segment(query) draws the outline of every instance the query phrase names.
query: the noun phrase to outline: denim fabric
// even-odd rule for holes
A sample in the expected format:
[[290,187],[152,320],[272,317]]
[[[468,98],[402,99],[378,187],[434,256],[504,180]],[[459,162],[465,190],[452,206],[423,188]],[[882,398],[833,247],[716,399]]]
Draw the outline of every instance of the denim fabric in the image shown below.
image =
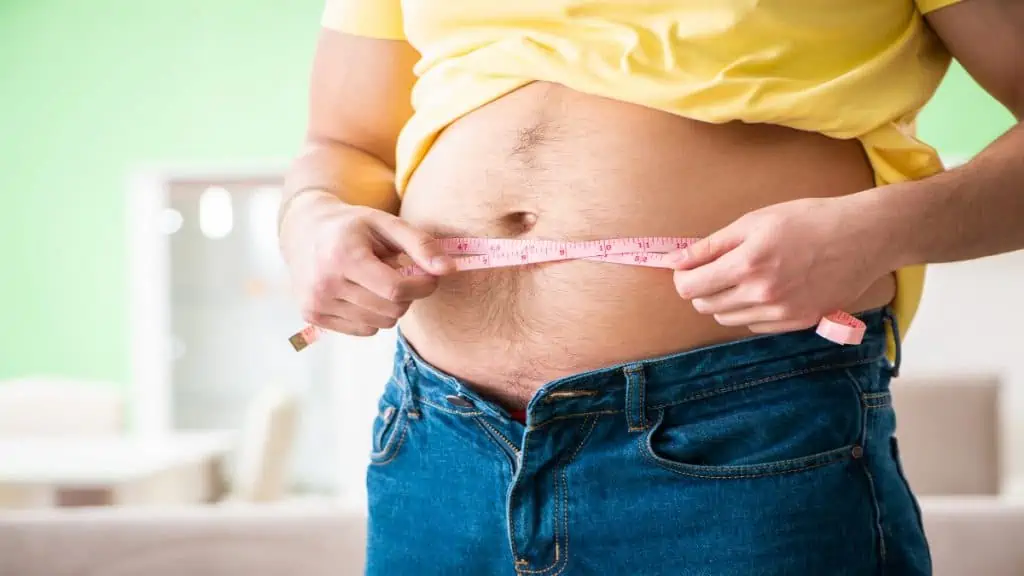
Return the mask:
[[930,557],[916,501],[901,471],[888,385],[894,368],[885,357],[885,330],[896,327],[887,308],[858,315],[869,325],[863,344],[840,347],[809,331],[758,337],[575,375],[545,384],[529,403],[525,426],[454,378],[429,365],[400,337],[394,373],[381,397],[367,479],[369,506],[367,575],[374,576],[585,576],[760,576],[931,575]]

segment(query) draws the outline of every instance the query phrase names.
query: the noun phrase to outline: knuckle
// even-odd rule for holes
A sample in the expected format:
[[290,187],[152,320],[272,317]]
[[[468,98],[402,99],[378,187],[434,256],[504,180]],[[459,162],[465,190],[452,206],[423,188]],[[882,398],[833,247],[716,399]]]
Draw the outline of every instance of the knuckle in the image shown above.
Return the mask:
[[372,253],[370,249],[364,246],[355,246],[340,244],[335,249],[333,253],[333,259],[339,262],[344,266],[349,266],[358,264],[368,259]]
[[689,285],[682,281],[681,275],[676,274],[674,280],[675,287],[676,291],[680,297],[686,299],[690,299],[692,295],[692,289]]
[[753,268],[762,273],[773,273],[779,269],[781,262],[777,256],[768,252],[758,252],[752,262]]
[[313,325],[323,327],[325,324],[327,319],[325,315],[321,313],[314,310],[305,310],[302,315],[303,319],[308,323]]
[[329,296],[331,300],[342,300],[346,301],[350,300],[353,295],[356,286],[343,277],[339,276],[333,280],[331,290]]
[[736,263],[735,268],[737,274],[742,278],[746,278],[755,274],[758,269],[756,258],[748,258],[742,258]]
[[754,299],[758,303],[764,304],[772,302],[777,298],[777,289],[773,284],[765,282],[764,283],[760,283],[754,287],[753,292]]
[[772,308],[772,316],[775,321],[783,321],[794,318],[795,314],[794,307],[790,304],[784,304],[786,303],[777,305]]
[[696,243],[687,249],[688,253],[688,258],[702,261],[708,257],[713,253],[713,245],[715,241],[709,238],[708,240]]
[[785,224],[786,218],[780,214],[772,212],[761,214],[757,222],[757,227],[762,230],[773,231],[782,228]]
[[389,295],[388,300],[393,304],[399,306],[413,299],[415,295],[415,287],[408,283],[397,281],[389,285]]
[[401,301],[405,292],[402,285],[398,283],[391,283],[385,288],[386,294],[386,299],[393,303]]
[[419,298],[424,298],[430,295],[437,290],[440,285],[440,279],[433,277],[426,277],[415,285],[415,296]]
[[342,241],[333,239],[324,243],[319,249],[317,253],[318,261],[323,264],[341,261],[344,260],[346,249],[346,243]]
[[307,298],[307,307],[315,310],[323,307],[338,297],[337,288],[338,283],[329,278],[324,278],[316,281],[309,291]]

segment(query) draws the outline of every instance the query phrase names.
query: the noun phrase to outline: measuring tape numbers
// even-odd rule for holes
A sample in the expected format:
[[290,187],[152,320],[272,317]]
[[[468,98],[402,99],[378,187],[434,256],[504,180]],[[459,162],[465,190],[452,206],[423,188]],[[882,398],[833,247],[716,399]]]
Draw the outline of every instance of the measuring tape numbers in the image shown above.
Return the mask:
[[[547,240],[457,237],[440,239],[441,248],[454,259],[456,271],[479,270],[569,260],[584,260],[660,268],[671,268],[667,257],[672,252],[687,248],[701,238],[652,237],[620,238],[601,240],[567,242]],[[845,312],[836,311],[823,317],[817,327],[817,334],[833,342],[843,345],[856,345],[862,341],[866,326],[861,320]],[[320,338],[321,329],[308,325],[288,339],[296,352],[304,349]],[[414,264],[399,269],[403,276],[430,274]]]

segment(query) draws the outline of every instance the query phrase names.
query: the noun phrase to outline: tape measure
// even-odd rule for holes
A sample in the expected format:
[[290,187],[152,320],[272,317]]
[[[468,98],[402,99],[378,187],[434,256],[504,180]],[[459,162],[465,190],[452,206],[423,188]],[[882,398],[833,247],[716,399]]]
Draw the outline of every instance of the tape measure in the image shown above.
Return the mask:
[[[685,249],[701,238],[651,237],[619,238],[600,240],[563,242],[550,240],[455,237],[439,239],[442,248],[454,261],[456,271],[479,270],[569,260],[584,260],[660,268],[671,268],[667,256],[674,251]],[[862,321],[845,312],[837,311],[822,318],[817,328],[817,334],[833,342],[843,345],[856,345],[862,341],[866,326]],[[300,351],[317,340],[321,333],[319,328],[310,325],[288,338],[294,349]],[[403,276],[424,275],[430,274],[417,266],[411,265],[398,269]]]

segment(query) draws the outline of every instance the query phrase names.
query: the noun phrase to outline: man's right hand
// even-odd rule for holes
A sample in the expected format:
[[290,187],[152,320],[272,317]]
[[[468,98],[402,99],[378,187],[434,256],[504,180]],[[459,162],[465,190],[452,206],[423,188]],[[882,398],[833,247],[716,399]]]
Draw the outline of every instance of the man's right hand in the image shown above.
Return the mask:
[[[433,237],[390,213],[365,207],[349,205],[325,194],[312,191],[304,193],[321,196],[300,205],[293,205],[282,228],[281,247],[306,322],[324,329],[356,336],[372,336],[380,329],[394,327],[413,301],[430,295],[437,287],[437,277],[455,271],[454,263]],[[394,264],[401,253],[431,275],[402,276]]]

